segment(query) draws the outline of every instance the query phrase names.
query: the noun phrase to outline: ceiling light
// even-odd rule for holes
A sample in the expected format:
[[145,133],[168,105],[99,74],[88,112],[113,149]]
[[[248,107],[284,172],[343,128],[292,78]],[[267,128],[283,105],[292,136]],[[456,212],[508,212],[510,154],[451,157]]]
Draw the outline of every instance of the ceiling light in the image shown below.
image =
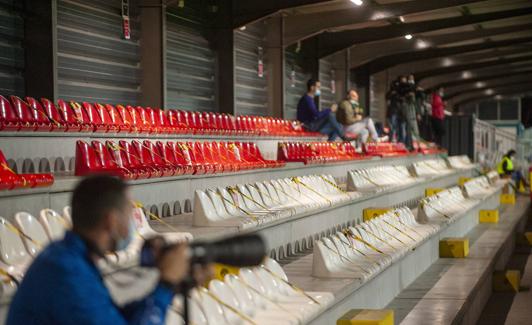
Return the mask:
[[410,34],[406,34],[404,37],[405,39],[410,40],[414,37]]
[[399,16],[398,18],[400,22],[404,23],[405,21],[404,17],[403,16]]
[[429,43],[423,40],[419,39],[416,42],[416,48],[419,49],[423,49],[429,47],[430,45]]
[[358,6],[361,6],[363,3],[363,1],[361,0],[350,0],[352,3]]
[[450,66],[454,64],[453,60],[449,58],[444,58],[442,62],[442,64],[445,68],[446,67]]
[[472,77],[472,75],[470,71],[466,71],[462,72],[462,77],[463,79],[467,79]]
[[242,31],[246,30],[246,26],[244,25],[245,26],[242,26],[238,29]]
[[485,92],[486,95],[493,95],[494,92],[493,89],[487,89]]
[[478,88],[481,88],[485,86],[485,83],[483,82],[478,82],[474,85]]
[[498,100],[502,99],[502,96],[499,94],[498,94],[494,97],[497,101]]

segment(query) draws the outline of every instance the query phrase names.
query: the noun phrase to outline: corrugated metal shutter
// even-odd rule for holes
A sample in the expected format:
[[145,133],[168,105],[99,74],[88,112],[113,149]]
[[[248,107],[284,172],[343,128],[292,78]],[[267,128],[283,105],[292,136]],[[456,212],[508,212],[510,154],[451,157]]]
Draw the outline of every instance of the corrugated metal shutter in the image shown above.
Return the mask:
[[5,95],[15,94],[20,96],[24,96],[24,80],[23,76],[24,62],[24,51],[22,46],[22,42],[24,37],[24,25],[22,1],[16,0],[0,0],[0,92]]
[[332,91],[332,83],[334,76],[332,60],[332,56],[319,60],[319,79],[321,84],[320,109],[330,108],[335,101],[335,95]]
[[[298,102],[301,97],[306,91],[306,83],[311,77],[311,73],[304,71],[303,67],[297,61],[297,55],[294,51],[286,50],[285,53],[285,97],[284,118],[289,119],[296,119],[297,107]],[[292,71],[294,71],[294,79],[292,82]]]
[[264,22],[261,21],[254,24],[247,25],[244,31],[238,30],[234,32],[235,62],[235,73],[236,77],[235,92],[235,114],[242,115],[266,115],[268,101],[267,76],[265,70],[262,77],[258,76],[259,47],[262,48],[263,61],[265,56],[265,47],[263,43],[265,36],[265,29]]
[[139,31],[139,20],[135,13],[135,7],[131,6],[130,10],[131,40],[122,40],[121,0],[58,0],[57,27],[58,49],[58,94],[60,98],[79,100],[88,100],[115,104],[120,103],[137,104],[140,96],[140,68]]
[[203,111],[217,111],[216,99],[215,94],[216,90],[215,67],[215,54],[209,46],[207,39],[201,33],[201,24],[190,23],[190,19],[180,18],[177,14],[167,11],[166,62],[167,94],[167,106],[188,110]]

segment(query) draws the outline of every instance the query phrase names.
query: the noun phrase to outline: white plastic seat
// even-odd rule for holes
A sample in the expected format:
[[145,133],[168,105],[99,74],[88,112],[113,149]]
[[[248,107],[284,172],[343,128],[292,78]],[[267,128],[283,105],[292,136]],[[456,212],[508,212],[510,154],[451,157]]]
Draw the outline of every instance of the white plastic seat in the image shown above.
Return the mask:
[[39,220],[44,228],[50,240],[57,240],[63,238],[66,231],[70,226],[65,219],[54,210],[50,209],[42,209],[39,216]]
[[65,206],[63,209],[63,216],[72,226],[72,220],[71,215],[72,215],[71,211],[71,207],[69,206]]
[[5,265],[4,269],[17,278],[21,278],[31,260],[31,258],[18,234],[12,229],[15,229],[13,225],[0,216],[0,260]]
[[15,220],[16,224],[23,234],[22,239],[25,247],[29,254],[34,257],[49,243],[50,239],[46,233],[44,228],[39,221],[30,214],[26,212],[19,212],[15,214]]

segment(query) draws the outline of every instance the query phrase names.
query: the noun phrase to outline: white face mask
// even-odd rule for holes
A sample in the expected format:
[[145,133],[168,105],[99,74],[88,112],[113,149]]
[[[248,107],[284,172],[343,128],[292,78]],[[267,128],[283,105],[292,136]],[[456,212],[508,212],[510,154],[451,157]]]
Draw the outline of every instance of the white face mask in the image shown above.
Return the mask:
[[122,251],[126,249],[133,240],[135,235],[136,230],[136,226],[134,221],[133,218],[130,218],[128,226],[128,233],[126,237],[124,238],[118,238],[116,241],[116,245],[115,250],[118,251]]
[[316,89],[315,94],[315,96],[319,97],[321,94],[321,90],[320,89]]
[[355,100],[351,99],[350,102],[352,105],[358,106],[359,104],[359,102]]

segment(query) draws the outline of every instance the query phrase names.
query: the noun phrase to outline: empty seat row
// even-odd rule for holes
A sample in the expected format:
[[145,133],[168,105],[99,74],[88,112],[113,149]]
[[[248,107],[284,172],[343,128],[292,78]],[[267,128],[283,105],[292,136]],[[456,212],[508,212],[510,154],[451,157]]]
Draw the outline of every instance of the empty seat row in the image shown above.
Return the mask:
[[445,160],[440,158],[431,159],[415,162],[411,165],[416,176],[421,177],[434,177],[444,175],[453,171],[449,168]]
[[350,227],[337,232],[331,236],[322,238],[315,242],[313,250],[313,266],[312,275],[321,278],[352,278],[364,281],[417,247],[423,241],[438,231],[439,226],[429,224],[425,225],[417,222],[411,210],[407,206],[386,213],[354,227]]
[[140,179],[173,176],[188,174],[209,174],[261,168],[275,168],[284,166],[284,162],[265,160],[255,143],[227,142],[166,142],[160,141],[152,142],[148,140],[142,141],[134,140],[130,142],[122,140],[116,142],[109,140],[104,143],[99,141],[93,141],[89,143],[79,140],[76,147],[75,175],[80,176],[96,173],[110,173],[128,179]]
[[485,198],[493,193],[495,189],[490,182],[488,176],[481,176],[472,179],[464,183],[463,187],[466,194],[468,198],[477,199],[481,200]]
[[339,161],[357,160],[366,158],[363,154],[357,153],[351,143],[347,142],[340,143],[336,142],[280,142],[278,145],[278,160],[290,162],[302,162],[306,164],[312,164]]
[[465,169],[472,168],[474,164],[471,161],[467,155],[461,155],[459,156],[452,156],[447,158],[448,162],[451,167],[457,169]]
[[419,180],[411,174],[407,166],[397,166],[379,166],[370,168],[354,170],[348,172],[347,186],[347,190],[351,191],[366,192],[378,192],[387,190],[395,187],[409,185]]
[[461,188],[457,186],[455,186],[423,199],[419,202],[418,217],[418,221],[422,223],[452,223],[465,211],[469,209],[474,205],[478,203],[478,200],[466,198]]
[[37,174],[33,173],[19,174],[9,167],[6,159],[2,151],[0,149],[0,190],[11,190],[21,188],[26,188],[43,187],[52,185],[54,181],[53,175],[46,173],[41,173]]
[[61,215],[54,211],[49,209],[43,209],[37,219],[27,212],[20,212],[15,214],[14,218],[15,224],[11,223],[2,217],[0,217],[0,267],[7,278],[2,283],[2,299],[13,294],[16,289],[16,285],[22,278],[32,260],[50,241],[62,238],[66,229],[70,228],[71,221],[66,214]]
[[397,142],[399,143],[385,142],[371,142],[363,144],[363,152],[367,155],[372,156],[383,157],[406,156],[411,154],[403,143]]
[[[26,212],[16,213],[14,217],[15,225],[0,216],[0,268],[9,278],[3,281],[2,299],[12,294],[16,288],[16,283],[22,279],[31,261],[50,241],[61,239],[66,231],[71,228],[70,207],[65,207],[62,215],[51,209],[42,209],[38,219]],[[134,208],[133,217],[136,228],[135,238],[124,251],[120,251],[115,254],[108,254],[107,259],[114,264],[112,270],[117,266],[129,266],[133,263],[137,263],[144,239],[158,235],[163,236],[167,242],[179,242],[192,240],[192,234],[183,232],[170,232],[160,233],[153,230],[141,208]],[[104,273],[110,266],[102,261],[98,264]]]
[[348,201],[361,195],[354,192],[345,192],[339,188],[332,176],[328,175],[313,175],[307,176],[279,179],[249,184],[239,184],[234,186],[213,188],[195,191],[193,222],[195,226],[233,226],[241,228],[252,228],[259,225],[290,217],[305,212],[332,206],[339,203]]
[[[305,324],[327,308],[333,302],[333,294],[326,292],[306,292],[291,284],[281,266],[272,259],[266,259],[263,265],[253,268],[241,268],[236,275],[231,273],[224,276],[223,280],[211,280],[207,288],[201,287],[192,290],[189,308],[191,319],[191,323],[199,325],[265,324]],[[174,299],[174,307],[168,315],[167,324],[182,324],[183,320],[178,312],[182,310],[182,302],[179,297]]]
[[0,95],[0,130],[11,131],[70,132],[130,133],[163,134],[184,134],[274,136],[322,136],[318,133],[305,131],[297,121],[293,121],[270,117],[250,116],[235,116],[210,112],[197,112],[177,110],[164,110],[157,108],[104,104],[58,100],[57,104],[45,98],[39,100],[29,97],[22,99],[16,96],[10,96],[10,100]]

